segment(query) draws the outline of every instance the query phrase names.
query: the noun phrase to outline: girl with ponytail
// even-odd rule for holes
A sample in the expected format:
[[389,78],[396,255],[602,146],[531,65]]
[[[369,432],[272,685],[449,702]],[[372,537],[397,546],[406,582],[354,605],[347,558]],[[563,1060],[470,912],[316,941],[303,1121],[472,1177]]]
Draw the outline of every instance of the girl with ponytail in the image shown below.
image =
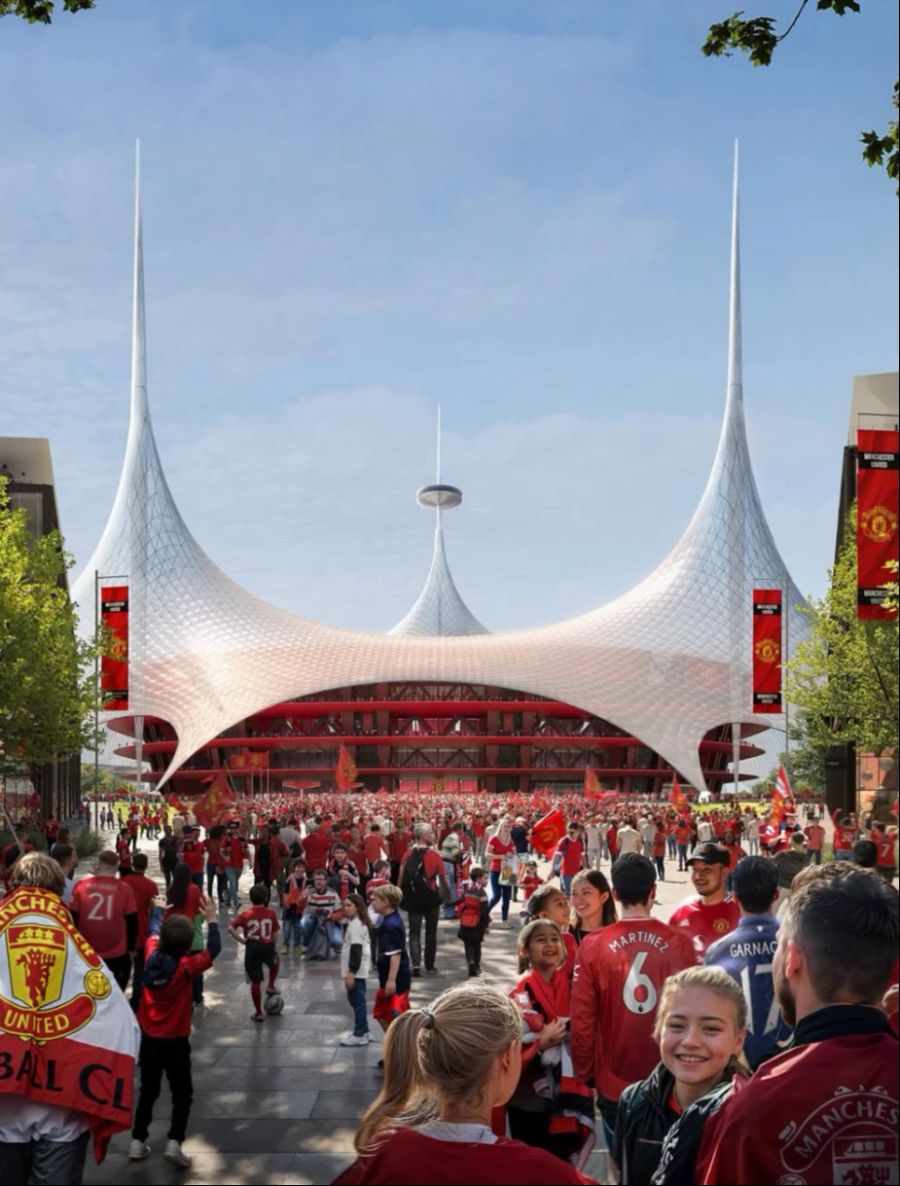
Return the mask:
[[363,1117],[354,1143],[360,1157],[334,1181],[334,1186],[380,1186],[431,1183],[471,1183],[562,1184],[590,1182],[574,1169],[545,1151],[492,1133],[491,1109],[505,1105],[518,1083],[521,1059],[521,1015],[513,1002],[498,990],[464,984],[442,993],[428,1009],[418,1009],[399,1015],[387,1031],[384,1049],[384,1080],[381,1092]]

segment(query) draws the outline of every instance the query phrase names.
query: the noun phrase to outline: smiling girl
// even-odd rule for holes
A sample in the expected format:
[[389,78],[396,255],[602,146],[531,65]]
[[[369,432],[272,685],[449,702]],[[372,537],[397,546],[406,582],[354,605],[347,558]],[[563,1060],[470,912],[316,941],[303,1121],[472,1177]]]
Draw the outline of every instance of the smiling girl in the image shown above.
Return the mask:
[[351,1167],[334,1180],[335,1186],[404,1186],[430,1180],[445,1183],[507,1183],[567,1186],[591,1181],[543,1150],[495,1134],[491,1128],[491,1112],[507,1102],[519,1078],[521,1017],[514,1003],[496,989],[473,985],[455,987],[440,995],[427,1009],[417,1009],[400,1016],[388,1030],[385,1046],[385,1077],[382,1091],[366,1112],[354,1142],[359,1156]]
[[593,1094],[573,1077],[568,1039],[568,1023],[570,1011],[570,982],[564,970],[566,951],[560,927],[548,919],[540,918],[526,925],[519,938],[518,948],[521,977],[510,994],[522,1015],[521,1077],[506,1112],[510,1135],[531,1145],[546,1149],[562,1160],[583,1165],[593,1145]]
[[667,978],[663,987],[653,1033],[658,1042],[661,1061],[648,1078],[627,1088],[620,1098],[612,1154],[619,1167],[621,1184],[649,1183],[660,1164],[664,1138],[686,1110],[720,1085],[727,1087],[741,1067],[740,1057],[746,1030],[746,1005],[740,985],[719,967],[692,967]]
[[526,915],[529,920],[546,919],[554,922],[561,932],[567,955],[562,969],[571,985],[578,951],[574,937],[569,931],[571,910],[568,898],[555,884],[547,883],[536,890],[527,903]]
[[582,870],[573,878],[571,888],[571,905],[575,915],[575,922],[571,929],[576,944],[580,945],[586,935],[617,921],[616,909],[609,884],[604,874],[596,870]]

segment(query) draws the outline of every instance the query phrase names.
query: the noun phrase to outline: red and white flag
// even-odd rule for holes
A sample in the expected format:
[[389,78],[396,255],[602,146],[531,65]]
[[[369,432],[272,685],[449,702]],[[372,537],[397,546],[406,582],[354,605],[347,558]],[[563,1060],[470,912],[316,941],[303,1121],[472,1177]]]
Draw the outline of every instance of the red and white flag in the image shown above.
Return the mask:
[[796,807],[792,790],[784,766],[780,766],[773,792],[772,821],[777,828],[784,820],[786,815],[795,813]]
[[93,1132],[95,1157],[101,1161],[110,1135],[131,1128],[134,1067],[140,1043],[140,1032],[130,1004],[100,958],[73,925],[71,916],[57,895],[37,888],[18,888],[0,903],[0,1064],[8,1072],[0,1077],[0,1092],[42,1104],[49,1104],[81,1113]]

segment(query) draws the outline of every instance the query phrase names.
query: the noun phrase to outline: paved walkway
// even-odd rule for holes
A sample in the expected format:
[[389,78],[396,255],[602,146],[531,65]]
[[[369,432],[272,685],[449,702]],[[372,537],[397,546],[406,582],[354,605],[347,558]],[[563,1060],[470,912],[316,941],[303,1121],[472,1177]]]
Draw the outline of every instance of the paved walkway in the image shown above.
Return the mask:
[[[223,912],[223,950],[206,980],[206,1006],[195,1015],[193,1035],[194,1102],[185,1149],[194,1159],[190,1171],[175,1171],[161,1158],[168,1124],[169,1096],[164,1086],[149,1137],[152,1153],[145,1162],[128,1163],[129,1133],[113,1139],[105,1162],[99,1167],[89,1160],[84,1181],[88,1184],[215,1183],[220,1186],[231,1183],[291,1184],[328,1183],[353,1160],[353,1138],[360,1115],[378,1092],[381,1077],[374,1067],[381,1055],[380,1042],[365,1048],[343,1048],[338,1044],[353,1022],[336,961],[309,963],[295,956],[283,958],[280,985],[286,1004],[284,1014],[261,1025],[251,1022],[251,1002],[243,970],[243,951],[224,931],[227,920]],[[437,975],[413,981],[413,1007],[424,1005],[448,987],[464,979],[466,968],[454,921],[440,923]],[[483,982],[506,990],[515,981],[515,931],[494,925],[485,943]],[[673,906],[691,890],[685,874],[674,874],[660,886],[658,917],[667,918]],[[161,885],[154,841],[142,842],[151,862],[150,874]],[[596,1180],[603,1181],[604,1156],[598,1150],[587,1170]],[[244,901],[251,880],[246,874],[241,888]],[[370,1009],[375,985],[370,981]]]

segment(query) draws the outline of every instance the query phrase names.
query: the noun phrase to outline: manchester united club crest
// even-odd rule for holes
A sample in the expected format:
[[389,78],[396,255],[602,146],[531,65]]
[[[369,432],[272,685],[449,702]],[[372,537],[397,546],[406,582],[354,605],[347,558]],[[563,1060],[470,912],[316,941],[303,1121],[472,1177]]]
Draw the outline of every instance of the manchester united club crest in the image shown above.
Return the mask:
[[[8,986],[8,994],[0,990],[0,1027],[25,1041],[42,1043],[69,1036],[83,1028],[95,1014],[97,1001],[105,998],[112,990],[100,959],[73,928],[68,913],[58,901],[37,891],[33,897],[21,891],[0,909],[0,959],[5,958],[7,975],[1,978]],[[74,942],[81,960],[75,958],[70,945]],[[69,972],[70,953],[75,961]]]
[[897,532],[898,524],[898,517],[896,513],[886,506],[880,504],[866,510],[860,517],[860,527],[863,534],[870,540],[877,543],[886,543],[892,541]]
[[780,647],[779,643],[771,639],[764,639],[756,643],[754,650],[757,659],[761,662],[767,664],[775,663],[780,657]]

